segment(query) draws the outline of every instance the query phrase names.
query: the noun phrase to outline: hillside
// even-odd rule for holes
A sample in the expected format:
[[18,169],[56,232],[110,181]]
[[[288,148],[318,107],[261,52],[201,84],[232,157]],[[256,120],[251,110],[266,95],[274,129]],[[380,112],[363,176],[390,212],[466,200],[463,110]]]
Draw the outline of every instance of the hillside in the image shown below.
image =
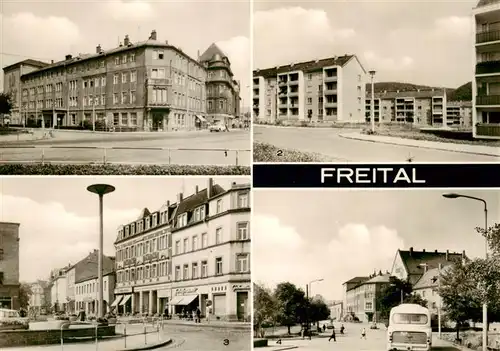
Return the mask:
[[448,95],[448,100],[451,101],[471,101],[472,99],[472,84],[473,83],[469,82],[459,87],[449,94]]
[[[412,91],[421,90],[440,89],[444,89],[441,87],[435,87],[422,85],[418,85],[409,83],[395,82],[378,82],[374,84],[375,92],[392,91]],[[451,88],[445,88],[446,90],[448,101],[469,101],[472,99],[471,84],[470,82],[455,89]],[[371,92],[371,85],[369,82],[366,86],[366,92],[369,93]]]

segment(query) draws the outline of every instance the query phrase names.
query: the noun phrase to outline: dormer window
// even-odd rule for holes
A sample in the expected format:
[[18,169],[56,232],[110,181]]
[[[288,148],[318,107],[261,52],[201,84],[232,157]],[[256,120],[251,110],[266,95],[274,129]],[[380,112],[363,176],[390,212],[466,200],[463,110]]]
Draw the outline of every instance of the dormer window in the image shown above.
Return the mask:
[[238,208],[247,208],[249,207],[248,198],[248,192],[241,192],[243,193],[238,193]]
[[153,214],[152,219],[152,227],[155,227],[157,224],[157,214],[155,214],[157,213]]
[[129,235],[129,226],[126,226],[125,229],[125,237],[128,237]]
[[183,227],[187,225],[187,213],[182,213],[184,214],[179,215],[177,221],[177,227],[179,228]]
[[216,213],[218,214],[222,212],[222,199],[218,199],[220,200],[217,200],[216,205]]
[[135,233],[135,223],[133,223],[130,225],[130,229],[131,235],[134,235]]
[[145,220],[145,230],[148,230],[150,227],[150,217],[147,217]]
[[144,222],[140,221],[138,222],[137,223],[137,233],[141,233],[143,230],[143,223]]

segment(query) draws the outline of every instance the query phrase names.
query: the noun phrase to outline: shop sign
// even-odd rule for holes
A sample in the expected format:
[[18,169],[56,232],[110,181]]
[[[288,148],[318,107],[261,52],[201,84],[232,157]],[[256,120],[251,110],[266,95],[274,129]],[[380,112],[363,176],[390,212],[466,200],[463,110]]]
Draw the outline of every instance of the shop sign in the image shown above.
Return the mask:
[[175,295],[178,296],[189,295],[196,294],[198,290],[198,288],[180,288],[176,289]]
[[132,258],[131,258],[124,260],[124,263],[123,263],[125,267],[127,266],[131,266],[136,264],[136,260],[137,261],[135,257]]
[[250,289],[250,284],[234,284],[232,287],[233,291],[249,291]]
[[143,262],[148,261],[150,261],[154,259],[158,259],[159,257],[159,252],[154,252],[143,256]]
[[121,294],[132,293],[132,287],[125,287],[121,288],[115,288],[115,294]]

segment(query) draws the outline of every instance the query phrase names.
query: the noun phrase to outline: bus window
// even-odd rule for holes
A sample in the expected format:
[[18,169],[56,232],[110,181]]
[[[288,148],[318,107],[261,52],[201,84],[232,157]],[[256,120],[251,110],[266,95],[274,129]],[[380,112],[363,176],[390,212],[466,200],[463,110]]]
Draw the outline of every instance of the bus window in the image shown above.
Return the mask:
[[408,313],[395,313],[392,318],[392,322],[395,324],[415,324],[424,325],[428,323],[428,316],[424,314]]

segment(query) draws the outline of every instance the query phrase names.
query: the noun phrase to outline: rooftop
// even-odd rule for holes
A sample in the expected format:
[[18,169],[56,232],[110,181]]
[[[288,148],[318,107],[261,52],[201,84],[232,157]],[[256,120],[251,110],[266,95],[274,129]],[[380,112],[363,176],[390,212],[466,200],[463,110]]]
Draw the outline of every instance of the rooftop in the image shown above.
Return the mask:
[[450,263],[461,261],[465,257],[465,250],[461,253],[451,252],[448,251],[444,252],[439,252],[438,250],[432,251],[417,251],[412,248],[408,250],[398,250],[398,254],[400,255],[409,275],[423,275],[425,271],[424,263],[428,269],[437,268],[439,264],[446,265]]
[[500,3],[500,0],[480,0],[477,5],[477,7],[481,7],[486,6],[493,4]]
[[3,67],[3,70],[6,71],[16,68],[22,65],[28,65],[41,68],[46,66],[49,65],[48,63],[36,60],[31,59],[27,59],[22,61],[21,61],[8,66]]
[[[421,278],[418,281],[413,287],[414,290],[429,288],[437,287],[438,285],[439,273],[439,268],[432,268],[423,274]],[[443,266],[441,269],[443,272],[451,268],[453,264],[449,263],[448,264]]]
[[[441,97],[445,95],[445,89],[431,89],[427,90],[407,90],[387,91],[383,91],[379,92],[375,91],[374,97],[378,99],[385,99],[408,98],[428,98],[437,97],[437,96]],[[366,98],[371,98],[371,89],[367,87],[366,94]]]
[[209,48],[200,56],[199,61],[202,62],[211,61],[215,55],[218,55],[222,58],[226,57],[227,58],[226,54],[214,43],[209,46]]

